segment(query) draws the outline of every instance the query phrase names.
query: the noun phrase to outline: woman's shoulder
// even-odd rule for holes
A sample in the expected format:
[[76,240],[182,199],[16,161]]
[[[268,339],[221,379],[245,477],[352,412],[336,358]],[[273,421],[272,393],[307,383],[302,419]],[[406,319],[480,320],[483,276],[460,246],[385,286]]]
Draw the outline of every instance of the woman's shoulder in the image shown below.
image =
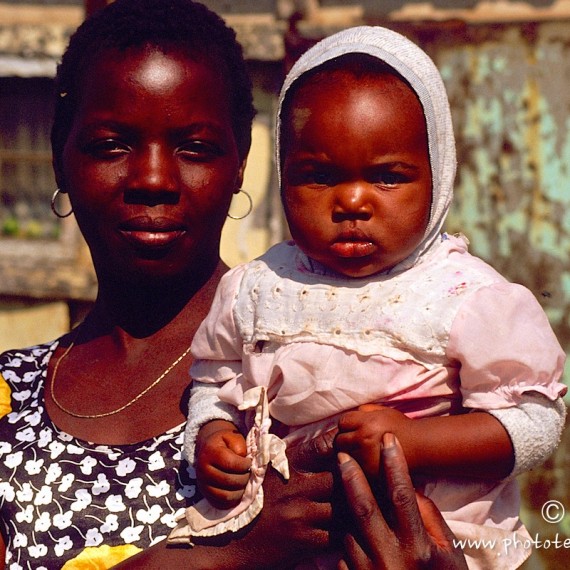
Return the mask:
[[39,384],[42,380],[50,358],[57,345],[57,340],[48,343],[20,349],[11,349],[0,354],[0,418],[13,411],[36,393]]
[[0,372],[8,382],[16,381],[19,377],[27,375],[31,372],[36,371],[40,371],[46,368],[50,358],[58,344],[57,340],[42,344],[19,349],[9,349],[0,354]]

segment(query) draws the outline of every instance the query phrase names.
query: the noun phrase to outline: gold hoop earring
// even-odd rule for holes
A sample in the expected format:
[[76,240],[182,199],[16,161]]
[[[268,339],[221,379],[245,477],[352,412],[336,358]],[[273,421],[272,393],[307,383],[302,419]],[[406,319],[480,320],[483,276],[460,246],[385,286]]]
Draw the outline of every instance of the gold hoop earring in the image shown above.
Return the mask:
[[57,210],[56,205],[57,197],[60,192],[61,192],[59,188],[56,188],[56,189],[52,196],[51,201],[51,209],[54,214],[59,218],[64,218],[68,217],[73,213],[73,209],[71,208],[68,213],[62,214]]
[[236,216],[232,215],[228,212],[227,216],[232,219],[235,220],[239,220],[243,219],[248,216],[251,212],[253,208],[253,202],[251,197],[249,193],[246,191],[240,188],[238,193],[236,194],[242,193],[246,196],[249,202],[248,208],[247,212],[243,215],[239,216]]

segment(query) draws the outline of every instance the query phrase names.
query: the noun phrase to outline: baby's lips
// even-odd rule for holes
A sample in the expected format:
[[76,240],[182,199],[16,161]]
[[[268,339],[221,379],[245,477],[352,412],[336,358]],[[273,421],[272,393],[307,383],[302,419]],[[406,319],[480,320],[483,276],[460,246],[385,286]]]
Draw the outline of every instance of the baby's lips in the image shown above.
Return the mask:
[[375,251],[376,247],[371,241],[354,241],[337,241],[332,244],[331,249],[334,253],[340,257],[349,258],[358,258],[370,255]]

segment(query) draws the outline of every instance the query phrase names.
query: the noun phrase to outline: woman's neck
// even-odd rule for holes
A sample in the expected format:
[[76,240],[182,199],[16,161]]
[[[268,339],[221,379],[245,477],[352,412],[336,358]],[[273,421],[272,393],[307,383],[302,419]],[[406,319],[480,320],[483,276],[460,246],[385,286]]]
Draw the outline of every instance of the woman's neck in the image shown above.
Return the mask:
[[[189,385],[188,369],[192,358],[187,352],[198,327],[209,311],[217,285],[227,267],[220,263],[200,285],[196,280],[181,291],[172,287],[161,287],[157,294],[148,288],[130,288],[130,295],[107,295],[104,287],[100,292],[94,308],[70,339],[62,343],[50,365],[48,381],[53,382],[55,363],[65,356],[58,371],[55,392],[66,409],[93,416],[88,419],[73,417],[52,401],[49,388],[46,392],[46,403],[49,416],[60,429],[76,437],[103,444],[122,444],[143,441],[183,422],[187,409],[186,393]],[[93,415],[117,409],[126,403],[130,404],[124,411],[105,417]],[[149,386],[154,386],[148,394],[135,401]],[[66,353],[70,340],[74,342],[72,349]]]
[[135,283],[129,282],[113,283],[103,282],[100,286],[95,306],[89,317],[90,325],[95,327],[101,335],[117,327],[131,337],[142,338],[151,336],[169,327],[181,318],[188,323],[195,322],[197,314],[203,318],[208,311],[219,280],[228,267],[220,260],[214,268],[205,274],[194,275],[190,278],[180,279],[176,281]]

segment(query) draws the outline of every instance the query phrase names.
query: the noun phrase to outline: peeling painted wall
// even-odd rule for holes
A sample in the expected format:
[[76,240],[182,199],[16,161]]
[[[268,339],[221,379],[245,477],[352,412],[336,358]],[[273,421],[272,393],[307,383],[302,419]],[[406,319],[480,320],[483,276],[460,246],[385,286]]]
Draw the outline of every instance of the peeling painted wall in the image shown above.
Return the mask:
[[[458,172],[454,204],[446,225],[449,232],[463,232],[470,240],[470,250],[488,261],[510,280],[521,283],[531,289],[545,310],[564,349],[570,356],[570,20],[520,25],[459,26],[418,39],[440,67],[450,97],[458,148]],[[520,477],[523,494],[522,517],[532,536],[551,541],[570,536],[570,487],[567,474],[570,467],[570,431],[566,430],[561,447],[545,465]],[[524,566],[525,570],[561,569],[570,567],[570,548],[536,548],[531,558]],[[555,498],[566,508],[566,514],[558,524],[549,524],[541,514],[543,505]],[[565,382],[570,385],[570,367],[567,363]]]
[[563,347],[570,352],[570,22],[552,22],[539,24],[465,27],[461,26],[419,40],[440,68],[448,89],[453,115],[458,147],[458,172],[454,205],[447,222],[447,231],[465,233],[471,241],[470,250],[487,260],[510,280],[524,284],[533,291],[546,311]]

